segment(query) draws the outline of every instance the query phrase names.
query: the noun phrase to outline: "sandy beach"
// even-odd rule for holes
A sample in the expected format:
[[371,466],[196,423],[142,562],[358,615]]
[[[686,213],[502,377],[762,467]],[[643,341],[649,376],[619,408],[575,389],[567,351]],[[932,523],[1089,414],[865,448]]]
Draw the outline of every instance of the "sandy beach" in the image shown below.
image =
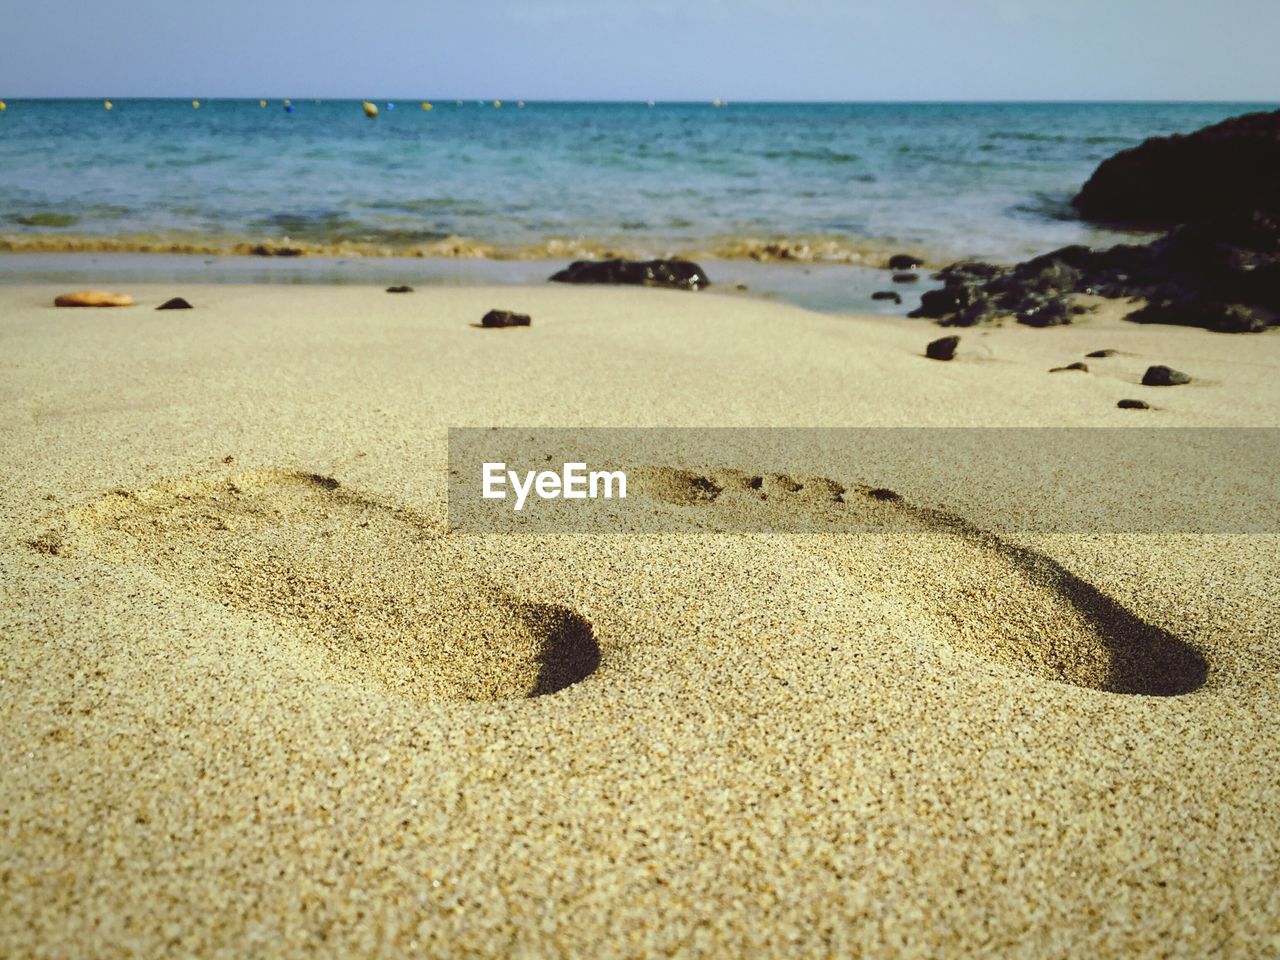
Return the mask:
[[[1280,956],[1280,585],[1276,536],[1061,534],[1026,544],[1203,660],[1208,674],[1178,697],[1105,692],[1115,666],[1076,599],[984,543],[925,529],[854,535],[446,536],[447,427],[466,426],[1275,426],[1280,403],[1280,339],[1124,323],[1112,307],[1069,327],[965,330],[957,360],[938,364],[920,355],[938,327],[895,317],[840,317],[716,293],[554,287],[442,288],[389,297],[376,287],[129,285],[135,308],[56,311],[55,286],[0,287],[0,526],[0,765],[0,955],[57,957],[414,954],[433,956]],[[1194,373],[1194,384],[1161,390],[1137,384],[1153,362]],[[532,314],[530,329],[480,330],[474,325],[493,306]],[[1120,351],[1083,374],[1046,372],[1103,347]],[[153,306],[180,293],[196,310],[155,313]],[[1125,397],[1148,398],[1158,410],[1117,410]]]

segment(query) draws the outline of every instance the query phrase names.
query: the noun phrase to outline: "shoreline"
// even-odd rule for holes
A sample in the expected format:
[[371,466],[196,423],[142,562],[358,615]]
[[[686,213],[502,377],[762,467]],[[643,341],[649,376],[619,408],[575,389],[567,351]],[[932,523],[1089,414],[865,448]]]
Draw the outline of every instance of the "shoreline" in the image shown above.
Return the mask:
[[932,267],[941,267],[959,257],[953,250],[933,249],[919,241],[817,235],[795,236],[711,236],[699,239],[615,238],[604,239],[553,237],[519,243],[496,243],[454,234],[418,244],[385,244],[374,241],[316,240],[282,237],[226,237],[129,235],[0,233],[0,254],[109,253],[151,255],[250,256],[269,258],[343,257],[352,258],[482,259],[514,262],[551,259],[652,259],[656,258],[748,260],[767,263],[820,263],[878,266],[895,254],[910,250]]
[[[159,253],[32,253],[0,253],[0,286],[63,283],[73,286],[143,283],[358,285],[412,284],[431,287],[547,284],[551,275],[568,265],[569,259],[521,260],[430,258],[382,256],[369,257],[305,256],[295,258]],[[839,263],[765,262],[701,258],[712,282],[705,292],[756,299],[773,300],[827,313],[861,313],[902,317],[919,302],[920,294],[931,286],[927,267],[916,271],[921,278],[912,284],[894,284],[891,271],[880,267]],[[893,290],[903,297],[901,305],[871,299],[876,290]]]

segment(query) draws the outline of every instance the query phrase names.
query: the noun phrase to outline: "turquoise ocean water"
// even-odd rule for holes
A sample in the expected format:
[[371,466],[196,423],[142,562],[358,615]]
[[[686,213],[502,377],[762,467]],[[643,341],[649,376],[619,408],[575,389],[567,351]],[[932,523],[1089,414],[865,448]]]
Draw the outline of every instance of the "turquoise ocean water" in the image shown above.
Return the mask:
[[898,248],[922,251],[936,261],[970,254],[1004,261],[1070,242],[1103,242],[1114,237],[1063,217],[1063,205],[1101,159],[1150,135],[1186,131],[1255,108],[1245,104],[883,104],[531,103],[431,102],[380,102],[377,120],[366,119],[358,101],[283,101],[204,100],[116,100],[109,112],[99,100],[10,101],[0,117],[0,239],[8,249],[231,252],[237,243],[294,243],[314,252],[567,259],[581,251],[859,261]]
[[109,112],[98,100],[10,101],[0,120],[0,237],[53,247],[78,241],[215,244],[246,241],[293,241],[416,252],[453,236],[503,255],[537,253],[551,240],[600,245],[630,252],[716,252],[731,256],[753,253],[752,243],[809,242],[810,255],[833,257],[878,247],[921,247],[941,255],[1014,256],[1094,236],[1087,227],[1061,219],[1061,206],[1102,158],[1157,133],[1183,132],[1253,108],[1243,104],[727,104],[526,104],[437,101],[428,112],[416,101],[379,102],[379,119],[367,120],[358,101],[295,101],[289,114],[280,101],[205,100],[117,100]]

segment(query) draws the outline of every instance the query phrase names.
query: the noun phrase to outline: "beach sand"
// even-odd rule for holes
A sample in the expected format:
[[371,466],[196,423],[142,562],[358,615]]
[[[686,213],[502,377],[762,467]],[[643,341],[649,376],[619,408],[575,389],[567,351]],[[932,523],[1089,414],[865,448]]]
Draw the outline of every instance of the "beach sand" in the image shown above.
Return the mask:
[[[913,524],[893,501],[860,506],[887,512],[885,533],[445,536],[446,428],[458,426],[1267,426],[1280,414],[1280,338],[1124,324],[1113,306],[1071,328],[967,330],[951,364],[920,355],[939,329],[922,321],[831,316],[715,293],[558,287],[434,289],[394,298],[373,287],[129,286],[139,306],[115,310],[54,310],[55,287],[0,287],[0,683],[0,955],[9,956],[420,954],[435,956],[1280,956],[1280,540],[1276,536],[1044,534],[1025,542],[1063,574],[1047,577],[1015,551]],[[1154,679],[1190,691],[1174,697],[1116,693],[1108,639],[1064,582],[1095,586],[1148,634],[1193,657]],[[1153,362],[1193,373],[1193,385],[1162,390],[1136,385]],[[473,325],[494,306],[532,314],[530,329],[480,330]],[[1083,374],[1046,372],[1102,347],[1122,351]],[[723,497],[703,512],[767,507]],[[1159,410],[1117,410],[1125,397],[1149,399]],[[151,310],[180,294],[195,311]]]

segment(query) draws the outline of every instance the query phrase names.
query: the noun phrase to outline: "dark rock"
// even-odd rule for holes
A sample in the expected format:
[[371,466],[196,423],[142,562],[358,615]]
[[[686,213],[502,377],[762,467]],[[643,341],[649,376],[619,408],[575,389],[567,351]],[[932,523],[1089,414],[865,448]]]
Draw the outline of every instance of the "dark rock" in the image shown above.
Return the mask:
[[954,358],[960,337],[953,335],[940,338],[929,343],[926,348],[926,356],[931,359],[943,361],[949,361]]
[[887,300],[898,304],[902,304],[902,298],[900,294],[895,291],[877,291],[872,294],[872,300]]
[[910,316],[934,319],[944,319],[965,310],[973,305],[978,299],[978,288],[975,283],[961,279],[947,279],[944,289],[926,291],[922,296],[920,307],[911,312]]
[[1017,322],[1034,327],[1045,327],[1069,324],[1075,315],[1075,310],[1067,300],[1059,297],[1046,297],[1042,298],[1024,298],[1019,302],[1015,314]]
[[620,284],[668,287],[695,291],[711,284],[700,266],[693,262],[676,259],[644,261],[630,261],[619,259],[598,261],[578,261],[549,278],[555,282],[597,284]]
[[483,318],[481,322],[485,328],[494,328],[520,326],[531,326],[531,319],[529,315],[515,313],[510,311],[494,309],[489,311]]
[[953,279],[973,281],[977,281],[990,279],[1004,272],[1006,268],[982,261],[960,261],[944,268],[932,276],[936,279],[947,281]]
[[1188,384],[1193,379],[1188,375],[1164,365],[1153,365],[1148,368],[1143,377],[1142,384],[1149,386],[1167,386]]
[[1129,315],[1132,320],[1197,326],[1224,332],[1256,332],[1280,323],[1280,217],[1254,211],[1182,226],[1145,246],[1124,244],[1096,252],[1083,247],[1067,247],[1008,268],[961,261],[937,273],[945,288],[924,293],[920,308],[913,315],[937,319],[943,326],[967,326],[1007,315],[1033,327],[1069,323],[1082,308],[1071,300],[1073,294],[1096,294],[1107,298],[1144,299],[1149,305]]
[[907,254],[897,254],[890,257],[887,263],[887,269],[894,270],[911,270],[923,265],[924,261],[920,258],[916,256]]
[[1048,372],[1080,371],[1083,372],[1088,372],[1088,365],[1082,362],[1074,362],[1067,365],[1059,367],[1051,368]]
[[170,310],[193,309],[192,304],[182,297],[174,297],[164,302],[155,309],[160,310]]
[[1072,245],[1007,268],[972,261],[952,264],[934,276],[946,285],[946,291],[926,294],[916,315],[932,317],[945,326],[966,326],[1008,315],[1036,327],[1065,323],[1084,308],[1070,301],[1073,294],[1144,300],[1148,305],[1130,315],[1132,321],[1190,325],[1223,332],[1249,333],[1280,325],[1280,175],[1280,110],[1237,117],[1184,136],[1156,137],[1103,162],[1073,201],[1078,212],[1091,219],[1171,230],[1147,244],[1121,244],[1101,251]]
[[1152,303],[1128,315],[1127,319],[1140,323],[1159,323],[1199,327],[1226,333],[1245,333],[1260,332],[1268,327],[1269,323],[1258,310],[1239,304],[1228,304],[1192,299]]
[[1154,227],[1166,227],[1241,209],[1280,210],[1280,122],[1280,111],[1245,114],[1202,129],[1188,135],[1153,137],[1102,162],[1072,202],[1081,215],[1091,220]]
[[1117,407],[1123,409],[1150,409],[1150,405],[1146,401],[1134,399],[1122,399],[1117,403]]
[[910,272],[904,273],[897,273],[893,275],[892,280],[896,283],[912,283],[916,282],[920,279],[918,274]]
[[407,285],[395,285],[386,288],[386,292],[392,294],[401,294],[414,292],[414,288]]
[[1087,358],[1105,358],[1114,356],[1118,354],[1118,351],[1108,348],[1097,350],[1085,354]]

